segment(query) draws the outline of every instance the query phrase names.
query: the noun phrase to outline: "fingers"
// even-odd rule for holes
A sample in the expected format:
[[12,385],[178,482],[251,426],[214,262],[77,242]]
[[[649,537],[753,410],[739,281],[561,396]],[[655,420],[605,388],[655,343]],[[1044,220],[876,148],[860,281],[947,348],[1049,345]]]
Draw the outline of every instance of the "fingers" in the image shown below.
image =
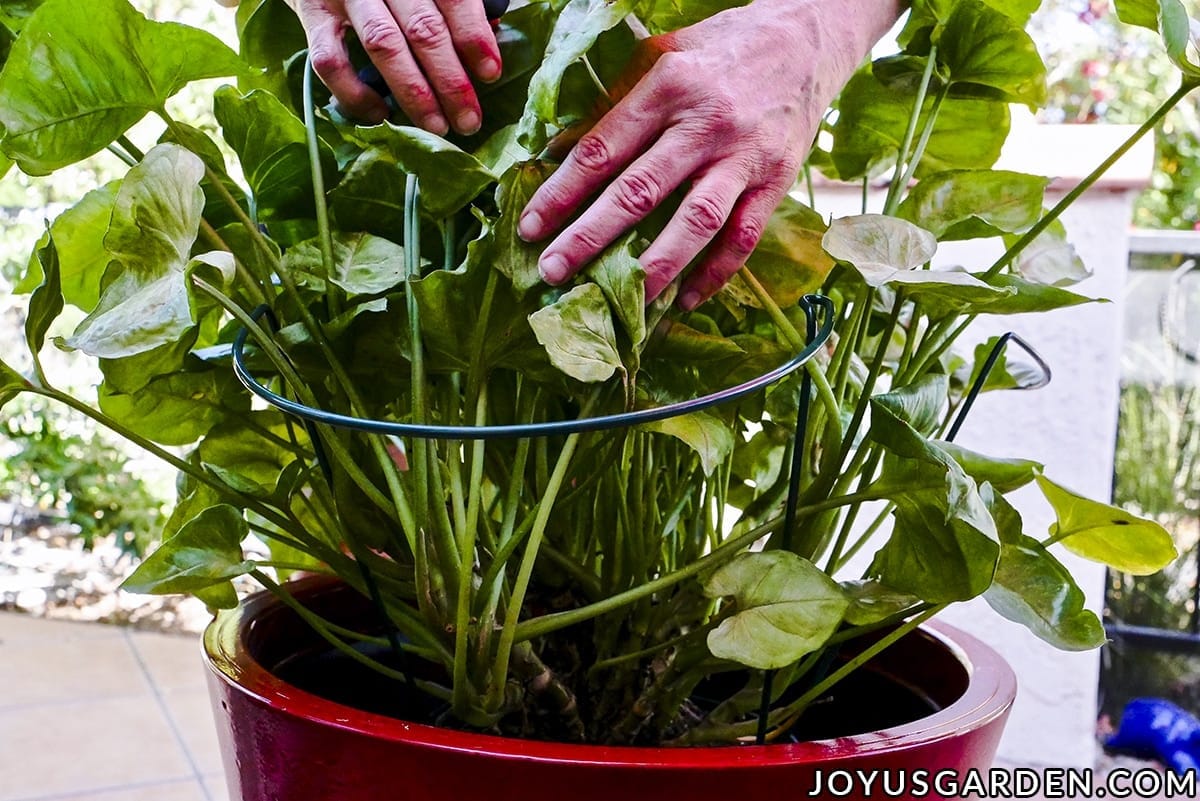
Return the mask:
[[360,81],[351,63],[344,43],[345,21],[331,14],[325,7],[318,4],[308,4],[299,8],[306,31],[313,70],[334,95],[348,115],[371,122],[380,122],[387,118],[389,111],[383,98]]
[[500,77],[502,69],[501,57],[495,34],[487,16],[485,4],[476,0],[435,0],[449,27],[454,46],[467,69],[476,77],[485,82],[492,82]]
[[655,299],[693,259],[719,235],[747,185],[747,177],[741,169],[728,167],[711,171],[697,179],[670,221],[657,238],[638,259],[646,272],[646,297],[648,301]]
[[[590,206],[547,247],[539,261],[539,269],[546,282],[557,284],[566,280],[595,257],[614,240],[645,217],[662,203],[672,191],[690,177],[702,164],[703,155],[696,146],[694,136],[681,125],[668,130],[648,152],[636,160],[615,179]],[[587,186],[584,181],[573,187]],[[528,213],[522,220],[523,225],[528,218]],[[562,196],[552,195],[558,201]]]
[[769,219],[787,192],[787,185],[763,187],[746,192],[735,206],[728,220],[703,260],[687,277],[681,289],[678,303],[684,310],[692,310],[718,292],[744,264],[758,243]]

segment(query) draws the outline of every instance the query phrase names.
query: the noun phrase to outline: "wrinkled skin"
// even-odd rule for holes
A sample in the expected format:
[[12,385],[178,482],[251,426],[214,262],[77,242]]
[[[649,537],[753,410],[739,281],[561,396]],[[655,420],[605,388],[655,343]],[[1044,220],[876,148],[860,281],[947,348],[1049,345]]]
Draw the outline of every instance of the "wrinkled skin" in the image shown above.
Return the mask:
[[[680,288],[678,304],[689,310],[713,295],[736,273],[756,245],[769,218],[796,179],[825,109],[872,45],[896,21],[904,4],[899,0],[754,0],[750,5],[726,11],[684,29],[645,40],[622,81],[610,90],[616,104],[566,139],[572,144],[561,166],[531,199],[520,220],[519,235],[532,242],[553,238],[538,263],[545,281],[560,285],[682,186],[686,197],[666,227],[639,259],[647,274],[647,301],[654,299],[693,262]],[[290,0],[307,31],[317,72],[348,112],[364,119],[383,120],[387,110],[378,96],[358,81],[340,42],[347,26],[353,26],[408,117],[432,132],[446,133],[448,118],[460,134],[479,128],[479,106],[467,74],[489,81],[499,75],[499,54],[479,0],[363,0]]]
[[480,0],[286,0],[297,14],[307,35],[314,71],[329,88],[348,116],[379,123],[388,117],[388,109],[382,97],[359,80],[343,43],[346,30],[351,27],[391,90],[400,109],[419,126],[438,134],[446,134],[451,127],[460,134],[474,134],[481,126],[481,110],[470,76],[485,82],[493,81],[501,75],[502,63],[496,39]]

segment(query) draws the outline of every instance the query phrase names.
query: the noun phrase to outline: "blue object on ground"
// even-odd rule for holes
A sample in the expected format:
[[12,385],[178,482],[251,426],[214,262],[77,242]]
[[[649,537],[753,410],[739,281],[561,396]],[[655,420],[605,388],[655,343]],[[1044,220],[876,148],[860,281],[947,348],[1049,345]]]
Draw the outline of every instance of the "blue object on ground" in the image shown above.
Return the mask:
[[1200,719],[1169,701],[1155,698],[1138,698],[1130,701],[1125,707],[1117,733],[1108,739],[1104,746],[1111,749],[1153,755],[1166,763],[1179,775],[1200,770]]

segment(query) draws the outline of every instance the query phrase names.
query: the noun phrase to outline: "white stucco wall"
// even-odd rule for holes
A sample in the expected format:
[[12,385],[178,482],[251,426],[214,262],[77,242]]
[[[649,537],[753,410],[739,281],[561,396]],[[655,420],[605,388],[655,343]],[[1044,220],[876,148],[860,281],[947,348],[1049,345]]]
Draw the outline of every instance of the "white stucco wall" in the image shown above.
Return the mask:
[[[1078,293],[1112,300],[1045,314],[978,319],[963,340],[980,340],[1012,329],[1044,355],[1055,375],[1050,385],[1038,391],[989,393],[981,397],[958,438],[960,444],[991,455],[1028,457],[1045,463],[1047,476],[1082,493],[1106,500],[1110,497],[1119,390],[1119,359],[1131,205],[1135,190],[1148,177],[1152,152],[1147,143],[1120,165],[1107,184],[1089,192],[1063,217],[1069,237],[1094,275],[1074,288]],[[1085,767],[1094,765],[1099,651],[1064,654],[995,614],[981,599],[949,609],[941,618],[980,636],[1005,655],[1018,675],[1019,695],[998,754],[1001,761],[1030,765]],[[1014,135],[1001,167],[1041,174],[1053,168],[1064,179],[1083,175],[1102,158],[1120,132],[1093,128],[1058,128],[1042,134],[1032,128]],[[934,263],[983,270],[1002,252],[998,240],[975,244],[949,243],[941,248]],[[1014,497],[1030,534],[1039,537],[1053,521],[1052,512],[1037,490],[1028,488]],[[857,188],[823,187],[817,203],[822,214],[837,216],[859,213],[861,197]],[[1097,613],[1102,604],[1104,571],[1101,566],[1063,555]],[[1057,201],[1066,180],[1048,194],[1047,204]],[[872,196],[870,211],[878,211],[882,196]]]

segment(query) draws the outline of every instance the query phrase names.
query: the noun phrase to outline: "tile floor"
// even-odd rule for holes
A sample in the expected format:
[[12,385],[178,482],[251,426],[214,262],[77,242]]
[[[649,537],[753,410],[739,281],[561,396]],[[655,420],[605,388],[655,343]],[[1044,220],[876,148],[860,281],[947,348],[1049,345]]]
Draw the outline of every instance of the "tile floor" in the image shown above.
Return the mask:
[[197,638],[140,632],[112,626],[40,620],[13,613],[0,613],[0,801],[228,801]]

